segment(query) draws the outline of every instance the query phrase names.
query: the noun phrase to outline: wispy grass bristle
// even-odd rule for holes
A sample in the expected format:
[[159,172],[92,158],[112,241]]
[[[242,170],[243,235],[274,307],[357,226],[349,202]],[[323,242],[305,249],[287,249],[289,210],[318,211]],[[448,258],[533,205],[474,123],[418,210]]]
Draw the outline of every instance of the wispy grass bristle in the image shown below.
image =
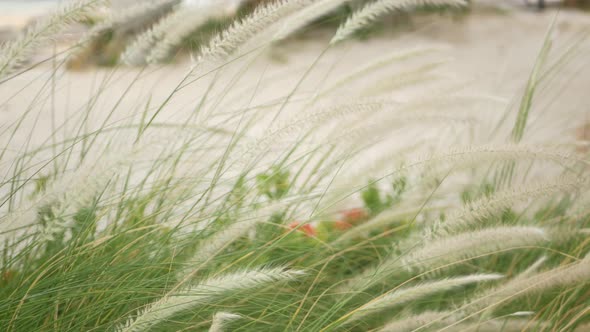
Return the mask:
[[131,319],[118,329],[123,332],[144,331],[169,319],[177,313],[196,307],[205,305],[216,296],[220,296],[229,291],[242,290],[246,290],[272,283],[274,282],[292,280],[304,274],[304,272],[299,270],[290,270],[282,267],[280,268],[268,268],[258,269],[234,273],[210,279],[203,282],[186,290],[167,295],[138,313],[137,317]]
[[330,43],[335,44],[343,41],[351,37],[356,32],[372,23],[385,14],[401,10],[412,9],[416,7],[429,5],[432,6],[443,6],[462,7],[468,3],[464,0],[378,0],[368,4],[354,13],[341,25]]
[[[0,320],[1,331],[288,331],[473,331],[526,330],[585,331],[590,324],[587,299],[590,289],[590,217],[588,186],[590,160],[583,144],[587,120],[572,100],[583,104],[584,70],[587,36],[572,38],[578,44],[558,54],[560,38],[574,30],[554,19],[536,61],[525,59],[534,68],[523,90],[509,94],[520,71],[511,61],[500,74],[493,61],[473,80],[455,72],[475,71],[468,46],[497,47],[493,40],[474,38],[480,25],[508,21],[514,18],[465,11],[463,20],[453,20],[452,37],[465,26],[469,29],[458,50],[431,41],[431,30],[444,41],[438,25],[423,25],[439,12],[473,3],[465,0],[185,0],[152,0],[103,8],[103,1],[70,1],[0,48]],[[405,35],[401,41],[374,40],[336,45],[355,36],[385,14],[422,8],[412,33],[397,28],[392,38]],[[48,43],[81,18],[88,27],[81,40],[53,46],[54,57],[35,62],[34,51],[49,55]],[[350,10],[330,43],[314,33],[284,40],[302,30],[324,28]],[[81,59],[114,66],[72,73],[71,50],[83,50]],[[491,90],[497,73],[503,80],[497,96]],[[523,41],[522,52],[499,52],[520,57],[530,44]],[[184,57],[196,44],[201,53]],[[529,23],[546,15],[526,16]],[[455,57],[467,63],[451,64]]]
[[94,10],[98,7],[107,3],[107,0],[70,0],[61,5],[54,13],[40,20],[28,28],[15,40],[4,43],[0,49],[0,78],[10,75],[23,66],[33,53],[40,47],[47,44],[54,38],[56,34],[63,30],[72,24],[83,19]]
[[281,1],[271,2],[265,5],[259,7],[251,14],[240,21],[235,23],[229,28],[211,39],[208,45],[201,50],[200,55],[199,62],[215,62],[222,61],[232,55],[235,51],[262,31],[286,16],[304,7],[313,1],[307,0],[279,0]]
[[422,313],[399,319],[393,320],[387,323],[382,328],[377,331],[382,332],[386,332],[409,331],[420,330],[424,326],[428,326],[434,324],[444,326],[445,322],[452,321],[453,314],[454,313],[450,312],[427,311]]
[[242,318],[240,315],[224,312],[217,312],[213,317],[212,323],[209,332],[222,332],[226,329],[224,329],[225,325],[231,321],[236,320]]
[[450,278],[446,279],[419,283],[418,285],[399,288],[385,294],[367,303],[356,310],[348,319],[349,321],[362,319],[364,316],[373,312],[383,310],[413,302],[437,293],[448,291],[467,285],[481,282],[497,280],[503,277],[503,275],[497,274],[482,274],[480,275],[473,275]]
[[295,13],[285,18],[282,23],[280,28],[273,37],[274,42],[285,39],[299,30],[305,27],[319,18],[326,15],[342,6],[351,0],[320,0]]

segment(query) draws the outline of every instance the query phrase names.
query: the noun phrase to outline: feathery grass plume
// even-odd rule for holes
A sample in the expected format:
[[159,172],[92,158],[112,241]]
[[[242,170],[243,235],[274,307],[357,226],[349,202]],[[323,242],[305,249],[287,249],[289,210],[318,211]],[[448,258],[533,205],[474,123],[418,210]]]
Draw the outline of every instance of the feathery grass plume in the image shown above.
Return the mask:
[[475,283],[497,280],[504,277],[500,274],[475,274],[465,276],[449,278],[440,280],[423,282],[414,286],[399,288],[380,296],[357,309],[348,318],[347,322],[358,320],[373,312],[409,303],[434,294],[450,290]]
[[330,42],[330,44],[335,44],[347,39],[359,30],[369,25],[381,16],[394,11],[404,10],[424,6],[442,6],[461,7],[467,5],[467,1],[463,0],[379,0],[368,4],[359,10],[355,12],[340,26],[335,35]]
[[590,253],[579,262],[555,268],[551,270],[532,275],[515,278],[491,290],[485,292],[465,305],[460,308],[466,314],[482,311],[490,312],[502,304],[529,294],[543,292],[553,288],[564,287],[575,285],[582,285],[590,282]]
[[83,19],[95,9],[100,6],[106,4],[109,0],[72,0],[60,6],[56,11],[45,18],[40,20],[29,28],[15,40],[7,42],[0,47],[0,78],[12,73],[24,64],[29,58],[35,50],[47,43],[59,33],[72,24]]
[[203,242],[198,248],[192,258],[188,259],[185,264],[189,265],[178,274],[178,280],[189,276],[193,274],[211,259],[229,245],[239,238],[245,235],[257,225],[263,219],[254,217],[247,220],[234,222],[234,223],[222,230],[214,234]]
[[[213,17],[217,17],[220,15],[207,12],[201,8],[200,10],[194,9],[190,10],[186,10],[186,15],[178,15],[177,17],[183,17],[177,21],[175,25],[169,27],[160,40],[155,41],[146,56],[146,62],[152,64],[158,63],[164,61],[170,56],[177,46],[181,44],[185,37],[205,24]],[[180,10],[185,12],[184,8]]]
[[483,197],[473,202],[469,203],[459,212],[450,216],[443,222],[437,222],[433,229],[433,235],[437,236],[441,236],[453,234],[470,229],[475,226],[481,226],[481,221],[494,215],[513,205],[516,202],[524,200],[530,200],[549,195],[577,190],[587,185],[588,181],[584,178],[569,176],[533,184],[513,188],[496,193],[489,197]]
[[73,225],[72,217],[81,208],[85,208],[91,205],[93,201],[100,193],[105,191],[113,178],[122,167],[132,161],[132,158],[137,151],[132,150],[126,155],[118,155],[107,154],[97,161],[88,161],[70,174],[52,182],[41,196],[25,209],[17,211],[3,217],[2,223],[12,227],[16,225],[28,225],[43,208],[50,208],[49,214],[39,214],[42,218],[39,232],[40,238],[39,244],[53,240],[55,235],[64,232]]
[[416,268],[420,270],[424,270],[441,266],[459,260],[466,259],[489,254],[499,251],[520,247],[533,246],[547,242],[550,238],[544,229],[538,227],[520,226],[503,226],[498,227],[463,233],[456,235],[442,238],[429,242],[420,248],[412,250],[409,254],[401,258],[402,266],[410,270]]
[[272,24],[313,2],[313,0],[282,0],[272,2],[257,8],[254,12],[242,20],[236,22],[230,27],[216,36],[212,38],[209,44],[201,50],[199,62],[216,61],[221,61],[233,54],[236,50]]
[[[324,139],[326,143],[343,145],[352,143],[357,144],[363,144],[368,147],[381,143],[393,133],[401,133],[403,129],[431,128],[433,125],[438,131],[447,126],[460,126],[471,127],[477,123],[477,118],[469,115],[448,115],[443,112],[438,111],[434,112],[423,112],[426,108],[422,109],[421,103],[413,103],[411,102],[406,105],[389,109],[384,109],[383,112],[371,114],[373,116],[357,121],[360,119],[352,119],[347,123],[340,123],[338,127],[334,127],[328,134],[328,137]],[[348,128],[344,133],[340,128]]]
[[89,44],[94,40],[97,40],[111,32],[118,32],[127,33],[132,32],[156,20],[160,17],[167,15],[176,6],[183,0],[153,0],[149,1],[138,1],[132,5],[126,8],[117,8],[117,10],[111,9],[106,17],[94,25],[78,40],[77,45],[82,46],[75,50],[71,57],[74,61],[69,62],[75,66],[79,63],[84,62],[86,57],[95,50],[85,46]]
[[[447,151],[430,154],[415,159],[402,166],[387,173],[387,175],[399,174],[415,168],[433,165],[439,167],[443,165],[449,165],[465,167],[493,161],[504,161],[509,160],[522,161],[526,160],[535,161],[551,161],[563,166],[565,168],[570,168],[576,165],[589,166],[589,162],[574,155],[555,149],[551,149],[533,145],[519,144],[506,144],[504,145],[477,145],[459,148],[454,148]],[[375,223],[379,224],[382,222],[387,223],[390,219],[386,211],[382,217],[380,216],[375,217]],[[394,215],[398,214],[394,211],[390,212]],[[363,183],[360,189],[366,185]],[[368,225],[365,227],[369,228],[372,226]],[[427,231],[432,232],[432,228]]]
[[430,326],[433,324],[439,325],[454,321],[454,317],[452,312],[438,311],[427,311],[422,313],[410,316],[405,318],[393,320],[387,323],[380,329],[376,331],[381,332],[407,332],[417,330],[426,325]]
[[518,145],[509,144],[505,145],[492,145],[470,146],[462,148],[453,148],[446,152],[437,152],[433,154],[427,154],[423,157],[415,158],[416,161],[410,162],[386,174],[391,175],[407,171],[414,168],[419,168],[434,167],[443,169],[447,171],[452,167],[454,172],[460,171],[458,170],[481,165],[488,162],[504,161],[508,160],[521,161],[550,161],[560,165],[565,168],[572,168],[575,166],[588,165],[588,162],[578,157],[556,149],[546,148],[533,145]]
[[370,74],[380,69],[397,61],[402,61],[410,59],[414,59],[417,57],[435,52],[440,50],[440,48],[432,47],[417,47],[397,52],[380,57],[358,68],[351,71],[347,71],[346,75],[338,79],[319,92],[319,97],[324,96],[337,89],[363,77],[366,77]]
[[[541,228],[535,227],[513,226],[511,227],[499,227],[464,233],[457,235],[438,239],[428,242],[421,247],[413,248],[400,257],[391,255],[377,267],[367,269],[352,280],[345,288],[354,291],[361,291],[370,287],[384,278],[401,270],[412,271],[434,271],[457,262],[491,254],[501,251],[511,250],[523,247],[539,245],[548,241],[548,234]],[[402,243],[402,248],[414,246],[409,243]],[[406,242],[415,240],[411,239]]]
[[92,158],[87,158],[72,172],[61,176],[50,182],[42,194],[23,207],[0,217],[0,232],[9,227],[22,226],[32,226],[37,218],[38,212],[45,207],[51,207],[54,218],[49,219],[50,223],[43,225],[40,233],[45,240],[50,240],[56,232],[61,232],[65,231],[70,222],[64,222],[63,218],[73,216],[78,208],[88,207],[98,194],[104,191],[122,168],[136,161],[138,157],[148,149],[152,149],[157,144],[169,144],[178,139],[177,135],[167,134],[163,135],[146,135],[144,144],[127,146],[121,143],[117,150],[106,150]]
[[214,315],[211,326],[210,327],[209,332],[223,332],[225,324],[226,324],[231,321],[236,320],[241,318],[241,316],[239,315],[226,312],[219,312]]
[[300,270],[290,270],[283,267],[277,268],[263,268],[255,270],[243,271],[209,279],[184,291],[173,294],[169,294],[149,306],[140,312],[135,318],[131,318],[122,326],[117,330],[121,332],[132,332],[145,331],[167,320],[176,314],[186,310],[207,304],[208,301],[233,291],[252,289],[276,282],[292,280],[305,273]]
[[174,11],[163,18],[147,30],[138,36],[125,50],[121,56],[121,60],[125,63],[131,65],[141,65],[146,64],[147,58],[153,46],[159,41],[163,40],[169,31],[174,31],[174,28],[179,25],[191,20],[196,11],[195,8],[177,7]]
[[513,280],[521,279],[526,278],[532,275],[537,272],[542,265],[546,262],[547,258],[546,256],[541,256],[541,257],[528,267],[522,272],[512,279]]
[[305,27],[319,18],[334,11],[351,0],[320,0],[286,18],[283,21],[280,28],[274,36],[272,40],[276,41],[283,40],[299,30]]
[[413,114],[404,114],[384,117],[373,120],[368,119],[366,124],[359,126],[358,125],[349,130],[344,134],[340,131],[334,131],[337,135],[333,137],[332,142],[351,141],[374,141],[388,137],[393,130],[408,127],[424,127],[453,125],[472,126],[478,122],[474,117],[449,115],[440,112],[422,113],[417,112]]
[[135,3],[126,8],[118,8],[112,11],[111,12],[107,21],[112,23],[111,27],[120,28],[126,31],[138,28],[148,23],[171,10],[176,6],[180,4],[183,0],[152,0],[150,1],[143,1]]
[[83,58],[88,50],[84,46],[90,43],[104,34],[116,24],[112,19],[112,18],[108,18],[101,22],[94,25],[86,32],[83,35],[76,43],[81,47],[74,50],[71,55],[71,58],[75,60],[79,60]]
[[[452,61],[449,59],[441,59],[443,60],[430,62],[417,67],[399,72],[394,75],[377,80],[361,90],[360,95],[370,96],[373,95],[379,95],[392,92],[401,89],[406,89],[413,86],[427,82],[431,82],[444,77],[443,74],[437,72],[436,70]],[[448,81],[452,78],[445,77]]]
[[563,152],[557,149],[552,149],[533,145],[521,144],[499,144],[497,145],[478,145],[459,148],[454,148],[449,151],[438,153],[423,157],[422,159],[407,166],[408,168],[420,164],[438,164],[451,162],[474,163],[509,160],[545,160],[554,162],[565,167],[569,167],[577,164],[585,166],[590,166],[590,162],[568,153]]
[[391,99],[381,98],[361,99],[355,98],[343,102],[329,103],[325,106],[321,105],[312,109],[311,111],[299,114],[287,120],[283,123],[279,123],[271,128],[269,133],[264,136],[261,140],[257,141],[253,147],[262,145],[267,146],[271,143],[291,136],[295,133],[300,133],[310,129],[319,127],[327,122],[353,115],[363,114],[367,117],[374,113],[389,107],[398,106],[402,104]]
[[366,114],[369,116],[374,113],[399,104],[394,100],[386,98],[368,98],[366,99],[358,98],[334,103],[333,101],[318,105],[309,111],[295,116],[277,124],[272,126],[262,137],[249,141],[243,148],[243,154],[236,155],[232,163],[242,164],[248,162],[262,153],[266,153],[272,146],[278,142],[287,138],[291,138],[295,139],[297,134],[306,134],[333,120],[355,115],[360,114]]
[[[219,19],[227,17],[232,13],[223,6],[227,5],[222,1],[199,6],[189,4],[180,10],[190,11],[192,13],[189,18],[180,21],[168,31],[162,39],[156,42],[147,59],[147,63],[157,63],[167,59],[172,53],[182,42],[189,35],[212,19]],[[235,6],[239,5],[236,2]]]
[[79,42],[82,45],[110,29],[128,25],[132,22],[136,22],[140,18],[153,16],[161,12],[167,8],[177,4],[182,0],[156,0],[154,1],[143,1],[130,7],[115,11],[111,10],[108,17],[99,23],[95,25],[83,36]]
[[[497,286],[478,293],[464,305],[456,308],[453,312],[455,316],[455,320],[448,323],[462,322],[471,318],[471,316],[483,312],[484,315],[493,311],[493,306],[486,308],[491,302],[489,299],[495,295],[502,286]],[[542,256],[524,271],[520,273],[507,282],[505,285],[514,283],[520,280],[526,279],[532,275],[543,265],[546,260],[546,256]],[[518,316],[523,313],[517,313],[510,316]]]
[[136,27],[140,24],[145,24],[145,21],[170,9],[179,4],[183,0],[154,0],[150,1],[143,1],[139,3],[135,3],[129,7],[115,10],[111,10],[106,20],[97,26],[103,29],[108,28],[115,28],[124,27],[126,31],[131,26]]

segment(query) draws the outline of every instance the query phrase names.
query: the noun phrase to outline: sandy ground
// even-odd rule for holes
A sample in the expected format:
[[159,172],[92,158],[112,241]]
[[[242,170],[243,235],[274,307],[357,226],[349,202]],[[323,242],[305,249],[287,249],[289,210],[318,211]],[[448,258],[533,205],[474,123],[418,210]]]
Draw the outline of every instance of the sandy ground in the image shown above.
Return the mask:
[[[435,83],[426,91],[421,84],[415,89],[399,89],[396,98],[420,98],[420,94],[447,94],[463,90],[489,97],[492,102],[483,107],[497,119],[507,107],[516,106],[552,21],[556,18],[555,28],[552,34],[553,46],[548,66],[568,54],[557,75],[549,75],[536,100],[541,113],[551,112],[579,116],[579,126],[588,121],[590,76],[590,44],[581,39],[590,28],[590,15],[576,11],[552,11],[538,12],[517,10],[512,12],[479,11],[461,18],[431,16],[415,18],[411,27],[384,31],[366,41],[354,41],[326,51],[318,60],[330,37],[322,34],[303,40],[290,41],[239,70],[246,68],[235,85],[224,82],[211,100],[217,107],[216,112],[227,113],[243,107],[266,104],[285,96],[297,85],[295,97],[308,96],[326,84],[324,77],[342,75],[343,70],[362,66],[375,58],[416,47],[434,47],[439,51],[396,65],[382,77],[373,77],[394,85],[403,82],[403,76],[418,72],[435,63],[436,69],[419,78],[432,78]],[[51,63],[44,64],[0,86],[0,129],[4,132],[1,143],[15,152],[80,134],[78,123],[86,118],[89,106],[92,110],[84,130],[89,132],[102,126],[113,127],[128,123],[147,107],[154,113],[190,68],[190,60],[181,63],[142,70],[133,68],[97,69],[81,72],[58,72],[52,80]],[[173,99],[158,114],[156,121],[181,123],[194,110],[213,75],[206,75],[192,84],[179,90]],[[558,142],[565,128],[551,132],[544,123],[537,128],[532,120],[531,131],[538,130],[545,140],[553,135]],[[371,82],[359,82],[365,86],[350,86],[339,92],[342,97],[363,90]],[[301,85],[296,84],[316,59],[314,70]],[[6,130],[19,123],[21,129],[9,139]],[[214,118],[212,123],[223,125],[224,117]],[[226,96],[224,90],[229,87],[231,92]],[[576,129],[567,127],[569,134]],[[99,98],[92,97],[101,91]]]
[[[361,94],[370,96],[381,95],[379,89],[393,90],[388,96],[400,101],[427,99],[435,95],[450,96],[459,94],[482,97],[487,103],[461,105],[466,99],[459,99],[452,105],[454,110],[462,108],[471,115],[484,115],[484,125],[493,123],[503,116],[508,108],[516,108],[552,21],[557,19],[551,36],[552,50],[545,67],[560,70],[545,72],[535,100],[535,109],[527,128],[527,141],[559,144],[572,141],[578,127],[589,121],[590,107],[590,43],[583,38],[590,32],[590,15],[575,11],[516,11],[505,13],[494,11],[479,11],[461,18],[434,15],[415,18],[409,28],[388,29],[365,41],[354,41],[326,50],[329,34],[323,33],[301,40],[292,40],[249,62],[225,69],[223,77],[197,72],[178,85],[191,66],[189,59],[174,64],[143,69],[133,68],[95,69],[81,72],[51,71],[58,63],[46,63],[0,85],[0,145],[7,148],[0,170],[4,180],[9,178],[15,156],[40,146],[89,133],[98,128],[109,129],[139,122],[145,108],[154,119],[154,123],[179,124],[192,115],[212,80],[217,80],[218,89],[209,92],[208,104],[198,116],[207,125],[232,129],[239,110],[273,104],[292,93],[292,102],[279,119],[288,125],[294,123],[289,117],[297,117],[297,100],[307,101],[310,97],[330,84],[326,77],[341,77],[352,68],[362,67],[377,58],[411,49],[434,49],[423,55],[395,63],[365,79],[341,88],[331,97],[338,102]],[[366,153],[372,157],[379,157],[385,152],[402,150],[421,140],[434,140],[441,148],[478,142],[472,138],[483,133],[473,132],[459,133],[457,128],[432,124],[410,129],[394,130],[387,126],[379,130],[393,132],[386,143]],[[47,155],[40,154],[33,169],[51,158],[52,149],[47,149]],[[446,109],[443,104],[427,105],[444,116]],[[164,127],[168,140],[181,134]],[[175,95],[164,108],[159,107],[174,90]],[[338,138],[356,140],[343,131]],[[149,144],[169,144],[166,140],[156,140]],[[370,129],[364,136],[378,135]],[[264,131],[266,126],[261,124],[254,128]],[[128,136],[135,136],[133,127]],[[117,145],[116,137],[109,143]],[[535,121],[544,117],[550,121]]]

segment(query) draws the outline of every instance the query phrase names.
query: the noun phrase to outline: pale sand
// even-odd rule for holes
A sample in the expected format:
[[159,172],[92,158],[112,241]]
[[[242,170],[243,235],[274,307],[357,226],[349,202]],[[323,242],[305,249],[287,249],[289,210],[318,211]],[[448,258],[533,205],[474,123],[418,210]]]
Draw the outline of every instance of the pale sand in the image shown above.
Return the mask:
[[[397,73],[411,70],[432,62],[446,61],[436,73],[434,82],[397,90],[391,95],[400,100],[457,91],[488,98],[488,103],[464,110],[474,115],[483,115],[492,123],[502,116],[507,108],[515,109],[555,12],[549,11],[543,13],[517,12],[510,14],[476,13],[458,21],[438,17],[417,18],[410,32],[385,32],[365,42],[354,41],[327,52],[317,64],[314,71],[301,85],[293,99],[307,99],[325,83],[323,77],[343,75],[343,70],[361,66],[374,58],[416,46],[437,45],[443,48],[440,52],[390,66],[381,73],[371,76],[370,80],[388,78],[395,82]],[[0,145],[9,147],[0,168],[4,180],[10,179],[14,156],[37,146],[84,134],[77,131],[88,102],[113,70],[99,69],[82,72],[58,72],[55,88],[51,89],[51,66],[46,64],[0,86]],[[576,53],[561,67],[557,76],[547,80],[537,92],[534,111],[527,127],[527,142],[560,143],[571,142],[576,128],[589,120],[590,106],[590,42],[577,43]],[[264,55],[251,64],[228,96],[222,94],[223,90],[212,93],[211,102],[223,101],[215,112],[231,113],[240,108],[267,103],[288,94],[309,66],[325,47],[329,36],[322,35],[305,41],[292,41],[274,51],[274,61]],[[150,115],[154,112],[187,71],[190,63],[186,61],[177,64],[148,69],[142,73],[142,79],[130,90],[110,117],[111,110],[140,70],[135,68],[118,68],[105,87],[105,92],[95,101],[85,132],[104,126],[105,129],[140,121],[137,115],[150,99]],[[389,137],[387,142],[366,153],[364,163],[372,164],[371,158],[406,147],[417,141],[434,138],[436,143],[430,146],[443,150],[462,144],[478,143],[477,138],[488,144],[485,131],[467,132],[435,124],[400,131]],[[555,31],[553,54],[547,63],[554,63],[590,26],[590,16],[579,12],[563,11],[559,15]],[[211,75],[183,89],[156,117],[155,122],[180,123],[193,111],[209,80]],[[342,100],[366,88],[367,80],[362,80],[339,91],[338,98]],[[30,162],[33,171],[53,156],[50,148]],[[225,116],[210,117],[209,125],[232,128]],[[287,121],[297,107],[287,107],[280,121]],[[163,129],[162,134],[172,139],[179,134],[176,130]],[[17,133],[10,139],[12,129],[27,112]],[[121,132],[122,137],[134,137],[135,129]],[[169,144],[166,140],[154,140],[154,144]],[[433,105],[433,111],[444,110],[443,106]],[[65,126],[55,131],[53,123],[58,127],[67,119]],[[254,129],[263,131],[267,128],[261,124]],[[264,82],[255,90],[262,74]],[[105,145],[104,135],[97,140]],[[544,116],[550,121],[536,121]],[[199,160],[193,167],[199,167],[203,160]],[[363,173],[363,182],[368,173]],[[52,138],[53,131],[59,133]]]
[[[548,11],[542,13],[517,11],[509,14],[475,13],[458,20],[435,16],[416,19],[410,32],[385,32],[364,42],[351,42],[341,46],[344,51],[328,51],[298,93],[312,93],[321,80],[332,68],[351,68],[366,63],[369,59],[415,46],[426,45],[441,45],[446,48],[439,54],[426,57],[429,61],[449,60],[441,68],[438,90],[451,87],[450,83],[466,87],[483,95],[494,96],[499,113],[520,95],[542,44],[547,30],[556,12]],[[22,130],[13,138],[9,146],[17,152],[27,142],[33,146],[47,142],[53,130],[51,124],[53,115],[58,125],[66,118],[79,119],[92,91],[96,92],[103,79],[112,69],[100,69],[83,72],[60,72],[54,95],[47,87],[36,100],[37,93],[50,77],[49,65],[45,64],[0,87],[0,128],[15,123],[30,106],[32,110],[21,126]],[[233,101],[227,110],[265,102],[285,95],[325,46],[327,41],[326,36],[319,36],[313,40],[291,42],[273,52],[284,58],[280,63],[265,57],[251,65],[241,81],[240,88],[233,89]],[[558,77],[552,80],[550,89],[540,91],[537,103],[550,112],[558,111],[564,114],[588,114],[590,78],[590,62],[589,42],[579,44],[578,55],[563,68]],[[149,97],[153,108],[166,97],[189,67],[188,61],[148,70],[142,74],[143,78],[128,94],[108,121],[110,125],[121,124],[128,120],[131,113],[137,113]],[[123,68],[117,70],[102,97],[96,102],[89,129],[100,127],[121,94],[140,70],[132,68]],[[583,31],[590,27],[590,15],[573,11],[561,11],[556,24],[553,61],[573,43]],[[196,104],[206,80],[199,84],[195,84],[182,91],[158,116],[158,121],[180,121]],[[277,76],[259,90],[256,98],[250,104],[249,97],[262,72],[267,77]],[[67,133],[59,136],[72,135],[77,127],[73,122],[65,126]],[[425,93],[418,89],[400,92],[399,97],[404,98],[404,93]],[[562,131],[547,132],[543,135],[561,135]],[[289,75],[279,74],[287,70]]]

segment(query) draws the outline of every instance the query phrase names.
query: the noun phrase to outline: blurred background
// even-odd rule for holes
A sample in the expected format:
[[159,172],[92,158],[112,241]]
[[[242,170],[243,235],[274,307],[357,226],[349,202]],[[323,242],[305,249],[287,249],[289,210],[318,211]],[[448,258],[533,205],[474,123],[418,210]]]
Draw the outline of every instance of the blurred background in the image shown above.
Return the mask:
[[[584,43],[590,27],[590,13],[587,9],[588,0],[481,0],[469,2],[468,8],[423,8],[409,12],[397,12],[379,20],[369,28],[356,34],[351,42],[335,48],[348,50],[343,59],[338,52],[324,56],[326,69],[336,63],[346,66],[355,66],[397,50],[426,45],[442,45],[445,49],[444,55],[433,59],[433,65],[419,67],[415,73],[448,82],[456,77],[464,77],[473,81],[460,83],[488,93],[508,103],[522,89],[554,19],[556,20],[552,32],[557,57],[575,44],[578,54],[588,54],[588,43]],[[188,19],[176,20],[183,37],[166,56],[155,62],[166,65],[164,70],[143,81],[158,86],[154,93],[165,95],[175,84],[167,78],[183,73],[211,38],[235,21],[252,12],[258,4],[273,0],[112,0],[112,8],[102,8],[69,27],[56,39],[36,51],[28,62],[32,69],[0,92],[0,98],[7,97],[25,87],[34,76],[47,72],[47,67],[64,65],[68,69],[67,80],[62,80],[64,99],[56,98],[63,109],[84,103],[97,78],[107,74],[116,66],[122,76],[117,82],[123,85],[133,79],[132,75],[150,61],[145,57],[149,52],[143,52],[144,58],[135,59],[129,55],[141,42],[149,32],[177,12],[188,14]],[[306,67],[324,48],[338,27],[354,9],[371,1],[353,0],[314,20],[285,39],[273,44],[261,58],[261,63],[252,66],[253,80],[262,73],[288,69],[293,72]],[[0,40],[9,40],[66,1],[50,0],[0,0]],[[581,56],[562,69],[559,77],[564,82],[555,82],[556,86],[570,86],[559,93],[564,108],[579,108],[578,97],[585,94],[590,82],[590,74],[585,74],[587,57]],[[28,98],[15,99],[0,108],[0,114],[6,117],[16,116],[17,112],[9,113],[9,109],[20,109],[29,103]],[[52,56],[70,48],[91,31],[96,31],[82,46],[66,57]],[[133,8],[152,5],[152,9],[139,15],[133,14]],[[288,83],[276,81],[273,87],[288,87]],[[547,93],[547,104],[556,103],[555,99]],[[199,21],[201,13],[207,13],[204,21]],[[266,96],[276,95],[274,90]],[[104,22],[108,28],[100,28]]]
[[[19,31],[56,7],[61,3],[66,2],[63,0],[0,0],[0,42],[14,37]],[[471,1],[473,6],[491,7],[501,10],[520,10],[539,11],[540,7],[551,8],[588,9],[590,1],[586,0],[479,0],[475,1]],[[270,0],[178,0],[181,6],[196,6],[207,7],[212,5],[221,3],[227,7],[228,11],[238,14],[240,9],[247,11],[247,9],[262,2],[267,2]],[[112,6],[116,8],[124,8],[141,3],[146,3],[150,1],[132,0],[111,0]],[[352,6],[359,5],[365,1],[361,0],[350,0]],[[80,33],[84,31],[84,27],[78,27],[80,28],[69,33]]]

